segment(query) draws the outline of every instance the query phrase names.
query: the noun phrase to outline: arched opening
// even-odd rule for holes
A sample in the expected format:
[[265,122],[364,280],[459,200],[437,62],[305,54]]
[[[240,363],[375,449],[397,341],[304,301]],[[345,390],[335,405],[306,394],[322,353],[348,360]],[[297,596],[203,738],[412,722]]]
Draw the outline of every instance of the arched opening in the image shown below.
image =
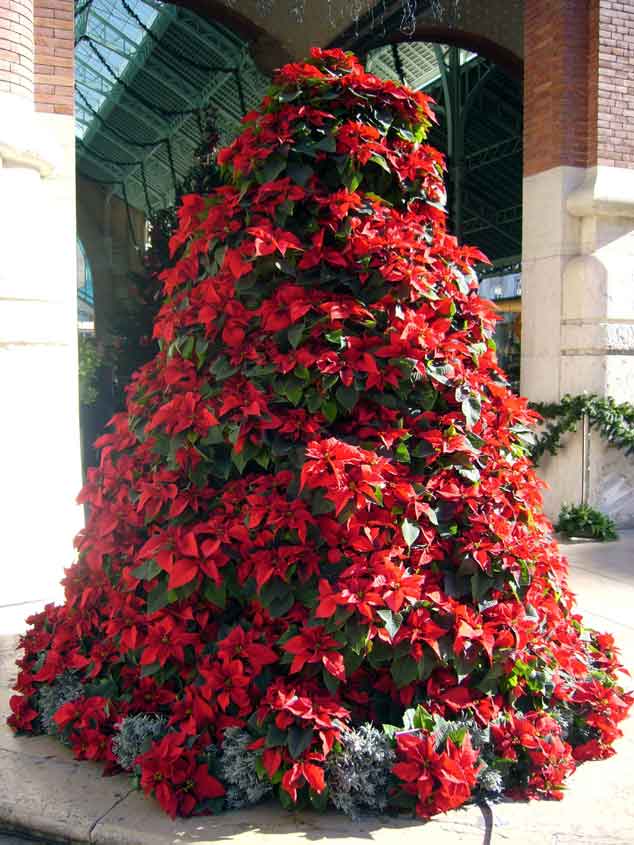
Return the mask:
[[77,310],[78,328],[80,332],[94,334],[94,321],[95,317],[94,306],[94,285],[92,269],[83,243],[80,238],[77,238]]
[[480,266],[481,294],[497,303],[500,319],[495,339],[499,358],[513,385],[519,387],[521,320],[522,186],[522,88],[519,80],[489,58],[459,46],[411,40],[393,41],[370,48],[366,53],[366,68],[377,75],[405,83],[415,90],[423,90],[433,97],[438,121],[429,133],[429,142],[445,154],[447,171],[449,229],[461,241],[474,244],[488,256],[492,263]]

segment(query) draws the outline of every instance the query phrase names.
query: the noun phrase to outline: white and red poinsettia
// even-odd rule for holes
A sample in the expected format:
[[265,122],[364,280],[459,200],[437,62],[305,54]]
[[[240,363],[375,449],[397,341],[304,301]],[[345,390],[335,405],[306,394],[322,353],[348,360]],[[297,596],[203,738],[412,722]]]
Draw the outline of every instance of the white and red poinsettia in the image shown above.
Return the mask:
[[[279,69],[260,108],[244,117],[244,131],[217,157],[226,183],[207,196],[185,196],[172,246],[177,261],[162,273],[165,299],[153,329],[161,350],[131,381],[126,410],[98,442],[102,457],[79,497],[90,510],[87,525],[77,538],[78,561],[65,574],[66,601],[31,618],[9,723],[25,733],[48,728],[70,744],[76,756],[118,765],[114,743],[126,719],[155,716],[164,732],[132,756],[141,787],[173,815],[218,810],[228,787],[217,765],[230,729],[246,731],[257,777],[287,805],[328,800],[328,773],[351,730],[365,723],[404,725],[391,736],[393,765],[387,775],[386,802],[426,817],[463,804],[478,790],[483,770],[493,771],[508,795],[560,797],[563,780],[580,760],[607,757],[632,699],[616,686],[617,653],[611,638],[584,629],[566,584],[566,569],[541,510],[540,486],[526,453],[534,416],[510,389],[496,361],[492,333],[496,319],[492,306],[479,298],[472,263],[485,258],[446,232],[442,156],[423,142],[433,114],[428,97],[367,73],[351,54],[314,49],[308,62]],[[48,715],[44,712],[63,677],[72,694]]]

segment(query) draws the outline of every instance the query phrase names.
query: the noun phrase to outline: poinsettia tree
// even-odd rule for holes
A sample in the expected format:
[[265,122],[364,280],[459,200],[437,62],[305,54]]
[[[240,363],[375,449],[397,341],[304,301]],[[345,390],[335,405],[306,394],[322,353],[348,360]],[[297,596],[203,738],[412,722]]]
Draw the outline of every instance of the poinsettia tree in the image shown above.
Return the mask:
[[210,194],[185,196],[170,249],[181,257],[162,274],[165,298],[153,329],[161,350],[131,381],[126,408],[100,440],[101,458],[79,498],[89,506],[88,524],[76,539],[78,558],[65,575],[66,602],[31,617],[9,722],[20,731],[54,733],[77,755],[131,771],[172,816],[244,805],[274,792],[284,805],[332,803],[349,813],[407,807],[425,818],[485,793],[560,798],[564,779],[581,760],[607,757],[632,699],[617,686],[618,657],[612,638],[584,628],[566,583],[566,568],[541,509],[540,485],[527,456],[534,416],[511,390],[494,357],[492,306],[478,297],[473,262],[484,257],[446,232],[442,157],[423,142],[433,114],[426,96],[366,73],[350,53],[314,50],[310,61],[281,68],[259,110],[247,115],[243,133],[218,156],[224,183]]

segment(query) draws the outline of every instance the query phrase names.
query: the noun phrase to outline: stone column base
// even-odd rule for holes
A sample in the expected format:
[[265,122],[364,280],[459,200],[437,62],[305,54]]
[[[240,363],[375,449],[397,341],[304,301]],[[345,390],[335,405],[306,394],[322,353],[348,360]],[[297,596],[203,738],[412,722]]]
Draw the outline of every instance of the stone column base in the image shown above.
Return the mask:
[[[634,170],[600,166],[592,168],[559,167],[524,179],[522,359],[522,392],[532,401],[556,402],[566,394],[576,395],[586,393],[613,397],[617,402],[634,401]],[[586,501],[609,515],[622,527],[634,525],[634,459],[606,445],[596,431],[591,434],[587,469],[583,469],[581,432],[567,438],[566,446],[556,457],[543,459],[542,475],[551,487],[545,497],[546,512],[555,519],[563,502],[580,503],[584,476]]]

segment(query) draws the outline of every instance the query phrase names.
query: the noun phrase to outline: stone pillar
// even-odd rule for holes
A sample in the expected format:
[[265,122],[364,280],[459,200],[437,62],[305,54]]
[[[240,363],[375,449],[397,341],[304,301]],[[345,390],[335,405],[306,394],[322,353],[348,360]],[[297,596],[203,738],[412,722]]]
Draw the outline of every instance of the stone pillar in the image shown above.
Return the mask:
[[[634,58],[634,0],[526,0],[524,27],[525,51],[525,84],[522,376],[522,392],[535,401],[557,401],[566,394],[595,393],[621,401],[634,400],[634,129],[631,107],[634,85],[631,69]],[[555,458],[544,458],[541,473],[550,486],[545,497],[546,512],[555,519],[563,501],[580,503],[583,493],[590,504],[610,514],[622,526],[634,524],[634,462],[606,445],[594,431],[584,459],[580,430]]]
[[[42,64],[42,51],[67,71],[68,89],[72,93],[72,48],[63,56],[66,33],[72,46],[73,8],[71,0],[54,0],[39,11],[23,0],[0,0],[0,380],[3,412],[0,416],[0,502],[2,517],[0,548],[4,574],[0,591],[0,605],[49,600],[60,594],[59,582],[65,568],[73,559],[72,538],[81,525],[81,509],[74,503],[81,481],[78,419],[74,179],[74,133],[72,105],[58,97],[60,108],[56,109],[49,90],[38,90],[40,72],[45,75],[52,65]],[[7,30],[14,45],[5,48]]]

